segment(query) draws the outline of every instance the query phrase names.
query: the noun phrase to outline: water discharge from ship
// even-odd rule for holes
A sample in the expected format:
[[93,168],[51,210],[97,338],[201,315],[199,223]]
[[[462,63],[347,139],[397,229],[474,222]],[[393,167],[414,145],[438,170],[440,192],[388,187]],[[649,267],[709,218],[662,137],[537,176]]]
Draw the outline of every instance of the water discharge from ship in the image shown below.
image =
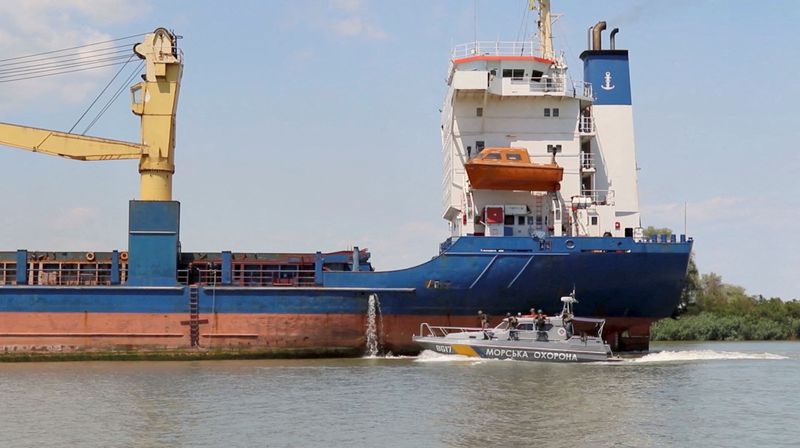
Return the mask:
[[381,353],[380,332],[383,328],[382,316],[380,310],[380,302],[377,294],[369,294],[367,310],[366,346],[365,357],[378,357]]

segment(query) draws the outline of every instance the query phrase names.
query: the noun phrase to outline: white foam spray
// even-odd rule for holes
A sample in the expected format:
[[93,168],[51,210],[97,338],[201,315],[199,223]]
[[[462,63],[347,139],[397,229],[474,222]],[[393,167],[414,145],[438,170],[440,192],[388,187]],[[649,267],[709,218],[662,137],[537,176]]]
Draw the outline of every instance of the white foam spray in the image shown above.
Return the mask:
[[373,293],[368,298],[367,314],[366,347],[365,356],[373,358],[378,356],[381,352],[380,335],[379,331],[383,328],[378,295]]
[[686,351],[664,351],[648,354],[640,358],[629,360],[629,362],[638,363],[678,362],[683,361],[727,360],[741,360],[745,359],[758,360],[777,360],[788,359],[787,357],[775,354],[767,353],[725,352],[727,351],[701,350],[688,350]]
[[467,362],[475,364],[480,363],[485,360],[477,358],[462,355],[450,354],[443,354],[430,350],[423,350],[414,360],[414,362],[428,363],[447,362]]

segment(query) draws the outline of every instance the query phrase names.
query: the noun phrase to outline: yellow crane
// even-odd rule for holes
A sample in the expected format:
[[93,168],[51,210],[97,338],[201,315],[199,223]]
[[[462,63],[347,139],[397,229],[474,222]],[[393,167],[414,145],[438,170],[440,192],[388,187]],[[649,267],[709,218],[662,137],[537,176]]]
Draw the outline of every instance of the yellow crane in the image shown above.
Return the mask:
[[540,49],[542,57],[546,59],[552,60],[554,57],[552,41],[552,22],[550,0],[529,0],[529,6],[530,10],[539,10],[539,19],[538,23],[539,29]]
[[140,58],[145,60],[145,73],[143,81],[131,87],[132,99],[131,108],[133,113],[141,117],[141,143],[135,143],[67,133],[12,124],[0,123],[0,144],[40,153],[83,161],[95,161],[129,159],[139,159],[140,187],[140,199],[146,201],[172,201],[172,177],[174,173],[175,118],[183,65],[182,58],[177,49],[176,36],[163,28],[158,28],[152,33],[146,34],[142,42],[135,45],[133,51]]

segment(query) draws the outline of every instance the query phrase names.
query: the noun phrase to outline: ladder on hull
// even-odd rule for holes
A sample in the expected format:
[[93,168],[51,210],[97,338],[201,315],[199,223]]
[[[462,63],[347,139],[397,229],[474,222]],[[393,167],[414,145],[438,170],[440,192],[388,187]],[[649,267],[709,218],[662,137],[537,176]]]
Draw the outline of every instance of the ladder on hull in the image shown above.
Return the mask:
[[200,324],[208,324],[208,319],[200,319],[199,306],[199,289],[197,285],[193,285],[189,287],[189,320],[181,321],[181,325],[185,325],[189,327],[189,331],[190,347],[200,347]]

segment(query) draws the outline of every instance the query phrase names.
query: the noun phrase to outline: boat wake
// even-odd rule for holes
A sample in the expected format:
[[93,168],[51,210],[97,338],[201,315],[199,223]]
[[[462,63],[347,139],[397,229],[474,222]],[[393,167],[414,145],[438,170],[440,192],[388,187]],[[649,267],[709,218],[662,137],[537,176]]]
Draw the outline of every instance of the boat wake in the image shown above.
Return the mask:
[[787,357],[770,353],[757,353],[733,352],[706,350],[666,351],[651,353],[639,358],[627,360],[627,362],[636,363],[658,363],[688,361],[725,360],[779,360],[788,359]]
[[431,350],[423,350],[414,360],[414,362],[430,363],[443,362],[461,362],[480,363],[486,360],[462,355],[445,354],[441,354]]

